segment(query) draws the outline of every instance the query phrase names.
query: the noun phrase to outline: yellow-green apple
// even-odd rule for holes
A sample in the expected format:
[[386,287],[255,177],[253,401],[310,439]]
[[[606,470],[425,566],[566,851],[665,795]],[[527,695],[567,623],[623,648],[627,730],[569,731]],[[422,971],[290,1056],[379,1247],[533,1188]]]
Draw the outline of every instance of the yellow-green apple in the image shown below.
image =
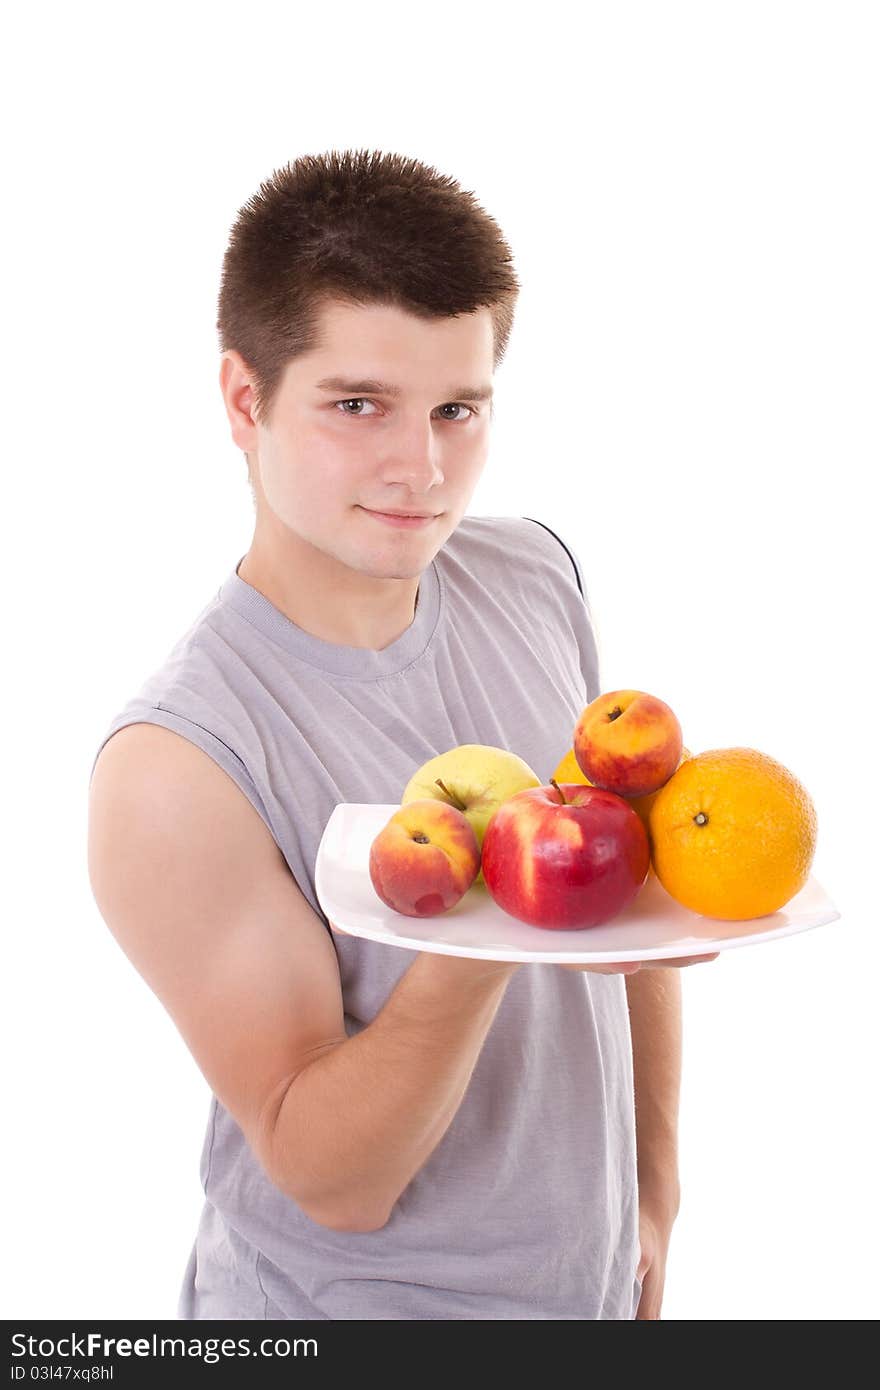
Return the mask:
[[369,872],[374,889],[386,905],[407,916],[422,917],[440,914],[454,906],[473,884],[480,866],[480,851],[474,830],[462,812],[438,799],[415,800],[396,811],[372,842],[369,857]]
[[[405,805],[417,799],[434,798],[461,811],[472,826],[481,848],[488,823],[499,806],[511,796],[522,790],[541,786],[541,779],[523,759],[513,752],[496,746],[477,744],[461,744],[428,760],[413,774],[401,797],[401,804]],[[482,868],[476,882],[483,883]]]
[[647,878],[650,859],[648,836],[638,815],[623,797],[594,786],[577,783],[556,784],[552,778],[550,784],[519,792],[500,806],[488,826],[482,849],[482,868],[488,892],[502,909],[518,919],[540,928],[577,930],[603,924],[615,916],[633,900]]
[[642,691],[626,689],[601,694],[584,708],[575,727],[572,744],[575,758],[582,771],[592,785],[625,797],[639,797],[657,790],[670,778],[680,763],[683,745],[681,725],[670,706],[657,697]]

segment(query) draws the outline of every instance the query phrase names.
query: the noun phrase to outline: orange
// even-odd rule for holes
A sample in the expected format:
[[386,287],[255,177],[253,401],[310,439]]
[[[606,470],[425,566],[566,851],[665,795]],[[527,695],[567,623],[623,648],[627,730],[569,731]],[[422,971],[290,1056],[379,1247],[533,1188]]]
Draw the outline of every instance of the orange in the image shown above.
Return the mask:
[[[558,783],[567,782],[592,785],[579,766],[572,748],[563,756],[552,775],[553,780]],[[637,810],[648,810],[653,799],[659,794],[659,790],[640,797],[628,798]],[[680,763],[693,756],[686,747],[682,747]]]
[[682,763],[656,795],[648,815],[653,867],[661,884],[679,903],[703,915],[730,920],[741,920],[768,915],[787,903],[806,883],[816,847],[818,818],[812,801],[804,785],[780,762],[753,748],[735,747],[702,752]]
[[[552,777],[559,785],[566,782],[593,785],[579,766],[572,747],[561,759]],[[637,798],[626,798],[640,817],[650,840],[649,814],[651,806],[663,787],[656,791]],[[679,764],[692,756],[687,748],[683,747]],[[653,864],[649,864],[649,877],[653,870]]]
[[[636,798],[627,798],[640,816],[650,837],[650,809],[663,787],[662,786],[656,790]],[[693,756],[687,748],[683,746],[678,765]]]
[[575,758],[573,749],[569,749],[557,766],[551,777],[558,783],[566,782],[590,784],[580,768]]

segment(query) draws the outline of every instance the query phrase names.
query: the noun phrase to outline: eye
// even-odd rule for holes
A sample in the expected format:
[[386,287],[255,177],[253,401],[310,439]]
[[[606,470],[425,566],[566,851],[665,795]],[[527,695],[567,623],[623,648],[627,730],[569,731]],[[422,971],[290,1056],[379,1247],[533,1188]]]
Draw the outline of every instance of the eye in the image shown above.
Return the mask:
[[[441,410],[455,409],[469,412],[467,416],[445,417],[450,423],[455,423],[461,420],[465,420],[478,413],[475,409],[462,403],[447,403],[437,408]],[[333,403],[334,409],[354,404],[375,404],[366,398],[348,398]],[[363,411],[350,412],[344,409],[341,413],[349,414],[356,418],[363,416]]]
[[[373,403],[365,400],[365,398],[349,398],[345,400],[334,402],[334,409],[340,405],[345,406],[355,403],[364,403],[371,404]],[[354,412],[356,416],[362,412]],[[351,413],[346,410],[341,413]]]

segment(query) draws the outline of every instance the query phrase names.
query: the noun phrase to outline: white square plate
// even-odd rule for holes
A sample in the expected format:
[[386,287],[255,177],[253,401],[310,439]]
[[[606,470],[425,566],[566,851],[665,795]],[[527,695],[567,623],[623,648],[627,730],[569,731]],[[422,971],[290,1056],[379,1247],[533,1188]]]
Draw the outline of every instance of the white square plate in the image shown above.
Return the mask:
[[339,803],[329,818],[318,849],[315,874],[317,898],[330,922],[352,935],[420,951],[488,959],[552,963],[625,961],[685,957],[776,939],[836,921],[841,915],[812,874],[802,889],[775,913],[741,922],[705,917],[677,903],[651,871],[632,904],[604,925],[581,930],[541,929],[518,920],[499,907],[481,882],[472,886],[456,905],[444,913],[421,919],[390,909],[377,894],[369,876],[369,853],[372,842],[400,804]]

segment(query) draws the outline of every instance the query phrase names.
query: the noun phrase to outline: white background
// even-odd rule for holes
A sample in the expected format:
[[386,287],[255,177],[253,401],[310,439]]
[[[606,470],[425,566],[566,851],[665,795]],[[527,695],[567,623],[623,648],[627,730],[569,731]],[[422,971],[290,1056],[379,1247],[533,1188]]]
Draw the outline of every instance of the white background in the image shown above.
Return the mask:
[[456,177],[502,225],[524,286],[509,351],[497,374],[492,452],[470,512],[539,516],[577,548],[595,614],[605,690],[633,686],[661,695],[678,713],[690,751],[749,744],[784,762],[809,788],[820,819],[814,873],[842,913],[837,923],[685,970],[680,1216],[671,1235],[664,1319],[863,1319],[877,1317],[878,690],[875,485],[878,468],[878,32],[871,3],[661,3],[657,4],[399,7],[257,5],[45,6],[6,20],[4,278],[4,762],[6,797],[3,1005],[5,1088],[3,1316],[38,1318],[172,1317],[202,1198],[197,1170],[210,1092],[169,1017],[116,945],[91,896],[86,867],[87,778],[102,731],[248,548],[253,517],[242,455],[231,441],[220,395],[215,317],[221,258],[236,210],[275,169],[300,154],[353,147],[403,152]]

